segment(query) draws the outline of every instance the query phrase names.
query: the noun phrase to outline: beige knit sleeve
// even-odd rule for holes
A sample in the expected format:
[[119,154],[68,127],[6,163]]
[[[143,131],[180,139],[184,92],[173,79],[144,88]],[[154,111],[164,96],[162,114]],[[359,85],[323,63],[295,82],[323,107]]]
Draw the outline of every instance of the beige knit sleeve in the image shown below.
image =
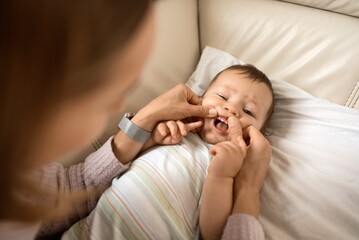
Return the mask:
[[246,214],[232,214],[228,219],[225,228],[224,232],[221,239],[224,240],[264,240],[265,238],[264,232],[262,227],[258,220],[254,217]]
[[[65,168],[59,163],[51,163],[41,168],[37,173],[42,186],[57,190],[59,193],[67,191],[90,190],[99,187],[106,187],[110,186],[112,179],[122,173],[129,167],[120,163],[116,158],[112,150],[111,144],[113,137],[111,137],[101,148],[87,157],[84,162]],[[75,207],[76,211],[70,214],[67,218],[59,220],[55,222],[47,223],[43,224],[38,234],[40,236],[52,235],[56,233],[62,232],[68,228],[74,223],[88,215],[93,209],[95,207],[99,197],[93,197]]]

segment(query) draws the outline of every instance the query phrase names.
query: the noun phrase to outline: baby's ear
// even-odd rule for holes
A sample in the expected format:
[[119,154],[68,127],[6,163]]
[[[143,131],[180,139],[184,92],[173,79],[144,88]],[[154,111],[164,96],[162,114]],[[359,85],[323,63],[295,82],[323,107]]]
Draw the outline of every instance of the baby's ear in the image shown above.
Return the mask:
[[261,129],[260,131],[263,135],[267,137],[272,135],[273,133],[273,129],[269,128],[268,125],[268,121]]
[[268,136],[272,135],[273,130],[268,127],[269,126],[269,122],[272,114],[274,112],[272,111],[267,113],[267,117],[260,130],[260,131],[264,136]]

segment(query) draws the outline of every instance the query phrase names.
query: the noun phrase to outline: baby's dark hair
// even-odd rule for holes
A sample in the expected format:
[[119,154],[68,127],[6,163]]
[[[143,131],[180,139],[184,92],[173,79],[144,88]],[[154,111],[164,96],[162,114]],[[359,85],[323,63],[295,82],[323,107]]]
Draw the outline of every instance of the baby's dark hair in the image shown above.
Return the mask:
[[245,75],[250,79],[257,82],[263,83],[267,85],[272,95],[272,104],[271,104],[267,113],[267,119],[262,128],[262,129],[266,127],[268,121],[274,110],[275,101],[274,98],[274,93],[273,88],[271,82],[267,76],[261,71],[254,66],[255,65],[247,64],[242,65],[240,64],[236,64],[238,65],[233,65],[226,68],[218,73],[213,79],[210,84],[210,85],[217,79],[220,74],[226,71],[231,70],[237,71],[240,73]]

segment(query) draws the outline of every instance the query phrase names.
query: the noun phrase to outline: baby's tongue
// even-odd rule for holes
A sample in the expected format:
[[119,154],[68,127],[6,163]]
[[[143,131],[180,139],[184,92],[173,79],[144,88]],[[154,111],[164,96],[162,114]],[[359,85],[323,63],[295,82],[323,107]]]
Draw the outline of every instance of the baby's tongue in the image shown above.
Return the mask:
[[222,131],[226,131],[228,129],[228,125],[226,123],[220,122],[216,125],[218,126],[216,127]]

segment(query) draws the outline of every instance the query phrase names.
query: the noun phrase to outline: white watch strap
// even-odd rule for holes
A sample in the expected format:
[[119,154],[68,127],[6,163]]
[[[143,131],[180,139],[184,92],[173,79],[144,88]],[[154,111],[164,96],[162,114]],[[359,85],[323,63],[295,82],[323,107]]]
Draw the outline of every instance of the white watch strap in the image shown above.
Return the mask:
[[130,114],[125,114],[120,122],[118,126],[127,136],[138,142],[144,143],[147,141],[151,134],[151,132],[148,132],[135,125],[131,120],[130,118]]

